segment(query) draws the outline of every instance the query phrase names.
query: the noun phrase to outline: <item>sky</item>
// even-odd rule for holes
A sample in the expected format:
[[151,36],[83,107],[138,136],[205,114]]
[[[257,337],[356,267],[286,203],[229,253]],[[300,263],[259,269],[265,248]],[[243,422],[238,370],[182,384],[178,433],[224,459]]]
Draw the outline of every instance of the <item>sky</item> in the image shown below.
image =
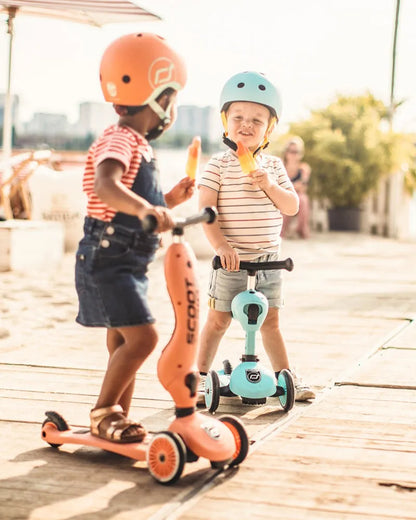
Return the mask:
[[[179,95],[179,104],[211,105],[218,106],[221,87],[232,74],[246,70],[256,70],[264,73],[282,90],[283,110],[280,127],[308,117],[310,110],[326,107],[338,94],[359,95],[369,91],[384,102],[389,103],[396,0],[136,0],[138,4],[161,16],[163,21],[113,24],[100,28],[36,17],[16,16],[13,54],[12,91],[20,96],[20,119],[27,122],[35,112],[65,113],[72,123],[78,119],[79,102],[103,100],[98,78],[99,61],[106,47],[118,36],[138,31],[149,31],[161,34],[184,56],[190,76],[186,87]],[[401,6],[397,47],[395,100],[406,100],[396,115],[395,128],[400,131],[416,132],[416,74],[414,65],[416,52],[416,0],[401,0]],[[6,31],[6,16],[0,14],[0,93],[6,90],[8,43]]]

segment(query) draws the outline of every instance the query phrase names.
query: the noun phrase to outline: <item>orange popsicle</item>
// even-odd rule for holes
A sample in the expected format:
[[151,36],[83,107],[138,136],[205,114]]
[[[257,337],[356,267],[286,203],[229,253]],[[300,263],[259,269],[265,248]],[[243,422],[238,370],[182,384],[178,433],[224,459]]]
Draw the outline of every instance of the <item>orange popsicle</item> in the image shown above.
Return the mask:
[[243,173],[248,174],[253,171],[257,169],[258,167],[252,153],[250,151],[245,145],[238,141],[237,142],[237,153],[238,157]]
[[197,171],[198,170],[201,151],[201,137],[197,136],[193,138],[192,143],[188,148],[188,155],[186,167],[186,172],[187,176],[191,179],[195,179]]

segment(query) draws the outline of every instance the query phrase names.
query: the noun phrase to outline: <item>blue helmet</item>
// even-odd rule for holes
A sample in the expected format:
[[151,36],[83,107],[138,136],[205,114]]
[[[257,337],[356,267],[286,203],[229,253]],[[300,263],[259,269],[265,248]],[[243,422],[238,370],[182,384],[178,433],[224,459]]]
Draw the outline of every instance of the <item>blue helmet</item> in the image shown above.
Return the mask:
[[244,101],[253,102],[264,105],[269,108],[272,114],[279,121],[282,111],[282,101],[280,92],[263,74],[252,71],[247,71],[233,75],[227,82],[222,89],[220,100],[221,111],[224,111],[226,105],[232,102],[239,101]]

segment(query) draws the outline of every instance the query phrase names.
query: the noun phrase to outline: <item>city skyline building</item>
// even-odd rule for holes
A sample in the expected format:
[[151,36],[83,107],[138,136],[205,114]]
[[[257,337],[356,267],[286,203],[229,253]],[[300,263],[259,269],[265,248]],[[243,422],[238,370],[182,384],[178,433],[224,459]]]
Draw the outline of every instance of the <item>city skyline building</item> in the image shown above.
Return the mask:
[[220,115],[217,109],[212,106],[206,106],[202,107],[193,105],[179,105],[177,119],[169,132],[172,135],[180,135],[191,136],[198,135],[204,140],[213,143],[219,140],[223,131]]
[[[81,138],[86,137],[96,138],[105,128],[117,121],[117,115],[111,105],[107,103],[86,101],[79,104],[79,111],[78,120],[74,123],[70,123],[66,114],[49,112],[35,112],[30,120],[24,123],[19,120],[19,98],[16,94],[13,98],[12,111],[12,122],[17,134],[23,138],[29,136],[34,137],[38,136],[42,143],[57,136]],[[211,106],[179,105],[177,118],[169,133],[170,138],[180,137],[186,139],[198,135],[207,143],[217,143],[222,133],[222,127],[220,117],[216,108]],[[5,94],[0,94],[0,127],[2,123]]]

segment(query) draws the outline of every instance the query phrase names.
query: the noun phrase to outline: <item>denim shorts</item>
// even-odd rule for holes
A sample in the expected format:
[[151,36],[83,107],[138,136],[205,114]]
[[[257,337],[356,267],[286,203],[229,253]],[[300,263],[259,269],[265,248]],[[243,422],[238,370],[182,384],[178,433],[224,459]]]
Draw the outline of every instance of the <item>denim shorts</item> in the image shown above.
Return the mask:
[[[247,289],[247,279],[248,275],[246,270],[236,271],[229,271],[221,268],[216,270],[212,269],[209,282],[209,288],[208,292],[209,298],[209,307],[222,312],[231,312],[231,303],[233,298],[239,293]],[[261,270],[256,272],[256,290],[262,292],[267,299],[270,307],[275,307],[280,308],[283,306],[281,270]],[[278,260],[278,253],[269,253],[250,262],[261,262]]]
[[87,217],[84,226],[84,236],[80,242],[76,255],[75,280],[79,303],[79,310],[76,321],[84,326],[114,328],[154,323],[154,319],[149,308],[147,300],[148,280],[146,275],[149,264],[153,259],[160,242],[160,237],[133,230],[124,226]]

